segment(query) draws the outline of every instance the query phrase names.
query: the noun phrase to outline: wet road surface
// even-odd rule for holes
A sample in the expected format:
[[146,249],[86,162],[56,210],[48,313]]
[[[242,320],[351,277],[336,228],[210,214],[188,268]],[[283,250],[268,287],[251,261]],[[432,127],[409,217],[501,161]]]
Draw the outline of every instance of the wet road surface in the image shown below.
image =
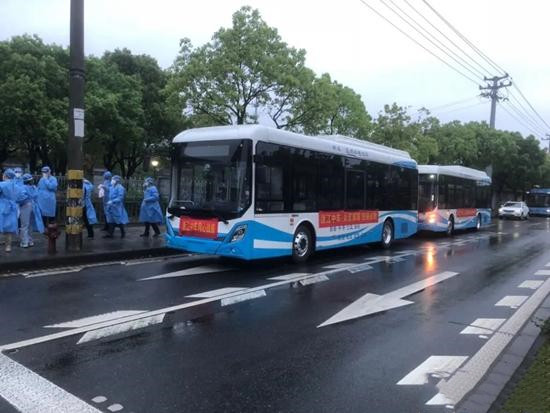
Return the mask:
[[[346,249],[318,254],[309,264],[297,266],[283,260],[239,264],[210,257],[173,258],[87,268],[61,274],[47,272],[0,279],[0,372],[17,378],[0,385],[0,412],[31,411],[31,402],[60,412],[68,406],[81,411],[164,412],[338,412],[449,412],[462,401],[453,391],[448,392],[441,383],[461,380],[456,373],[472,371],[466,382],[475,376],[470,362],[483,349],[491,352],[492,339],[508,321],[528,310],[548,287],[549,272],[550,220],[532,219],[527,222],[501,221],[479,232],[460,232],[452,238],[423,234],[396,243],[390,252],[370,247]],[[23,400],[30,387],[36,398]]]

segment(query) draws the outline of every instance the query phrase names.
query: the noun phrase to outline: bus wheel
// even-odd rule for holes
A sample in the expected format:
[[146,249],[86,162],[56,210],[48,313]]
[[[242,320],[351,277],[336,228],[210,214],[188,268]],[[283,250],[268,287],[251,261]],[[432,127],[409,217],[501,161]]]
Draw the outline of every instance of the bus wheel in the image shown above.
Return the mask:
[[390,247],[393,242],[394,235],[394,231],[392,222],[389,219],[384,222],[382,233],[382,237],[381,244],[384,249],[386,249],[390,248]]
[[292,250],[292,258],[295,263],[301,263],[307,261],[313,250],[313,237],[309,228],[304,225],[300,225],[297,229],[294,235]]
[[446,235],[448,236],[452,236],[454,232],[454,217],[451,215],[449,218],[447,227],[446,231]]
[[481,215],[479,214],[478,213],[476,221],[476,225],[475,230],[478,231],[481,229]]

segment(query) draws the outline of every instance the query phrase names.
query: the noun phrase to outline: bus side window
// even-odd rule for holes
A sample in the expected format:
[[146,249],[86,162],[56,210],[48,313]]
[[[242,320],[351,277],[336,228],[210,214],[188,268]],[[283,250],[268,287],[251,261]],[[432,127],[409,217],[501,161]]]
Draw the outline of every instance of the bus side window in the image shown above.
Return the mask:
[[441,209],[446,209],[447,207],[447,186],[446,177],[443,175],[439,175],[438,178],[438,207]]

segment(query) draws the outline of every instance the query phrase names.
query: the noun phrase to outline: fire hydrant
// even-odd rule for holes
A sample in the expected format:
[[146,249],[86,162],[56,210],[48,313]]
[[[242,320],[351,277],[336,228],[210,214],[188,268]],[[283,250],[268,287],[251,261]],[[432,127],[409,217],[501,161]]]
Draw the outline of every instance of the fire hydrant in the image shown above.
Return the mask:
[[48,254],[56,254],[56,240],[59,236],[58,228],[56,223],[49,223],[46,229],[45,234],[48,239]]

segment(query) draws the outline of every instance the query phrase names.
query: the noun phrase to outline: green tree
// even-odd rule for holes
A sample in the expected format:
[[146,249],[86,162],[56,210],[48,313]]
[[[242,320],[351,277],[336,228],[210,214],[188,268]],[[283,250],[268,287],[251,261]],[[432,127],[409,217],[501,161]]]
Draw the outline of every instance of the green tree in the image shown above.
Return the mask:
[[[216,124],[235,124],[256,123],[258,119],[258,108],[270,107],[272,115],[276,119],[284,119],[288,102],[296,98],[293,87],[300,85],[302,78],[308,76],[303,67],[305,52],[289,47],[281,38],[276,29],[269,26],[261,17],[258,11],[244,6],[232,16],[232,28],[221,28],[214,34],[212,41],[201,47],[193,48],[188,39],[183,39],[180,44],[180,52],[172,68],[173,77],[169,85],[169,91],[176,96],[182,112],[194,118],[194,122],[199,125]],[[280,115],[276,114],[278,107],[282,108]]]

